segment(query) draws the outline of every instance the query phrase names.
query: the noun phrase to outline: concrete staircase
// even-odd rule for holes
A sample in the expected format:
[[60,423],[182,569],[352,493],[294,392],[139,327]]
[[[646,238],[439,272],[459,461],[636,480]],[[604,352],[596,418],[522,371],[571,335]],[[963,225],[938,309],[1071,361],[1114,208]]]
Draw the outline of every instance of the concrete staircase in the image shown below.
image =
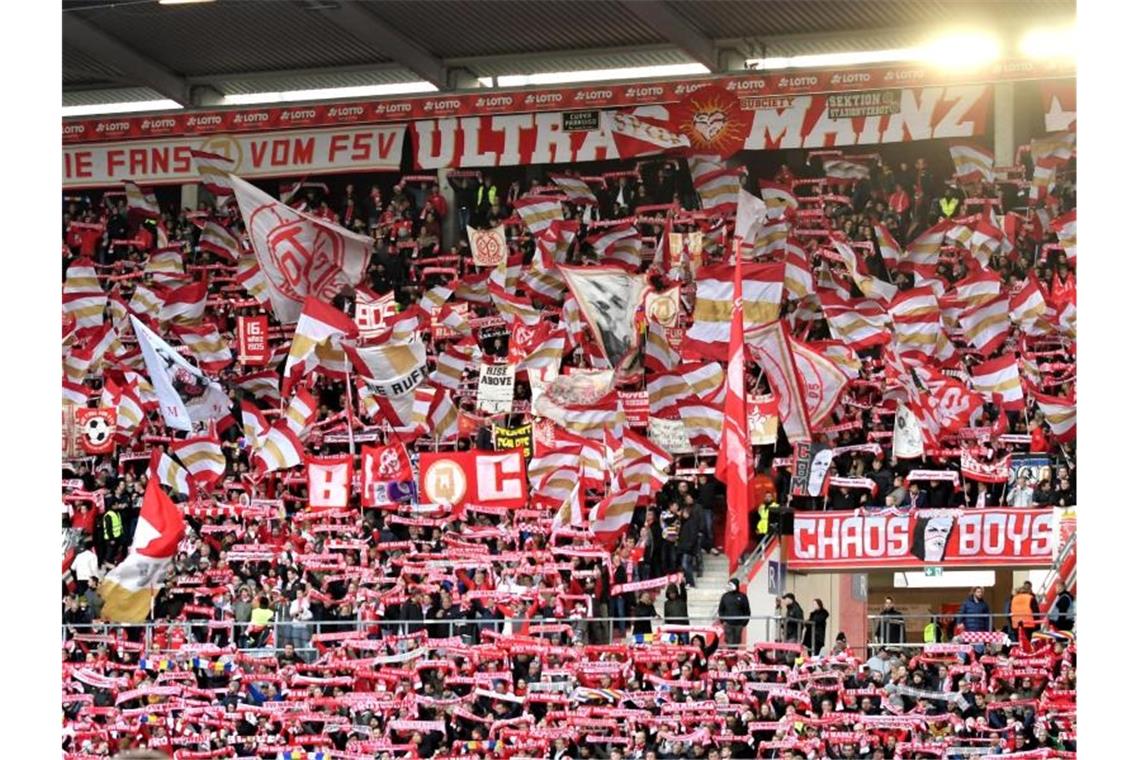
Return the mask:
[[697,577],[697,586],[687,590],[687,604],[691,625],[707,626],[716,620],[717,610],[721,596],[725,593],[729,579],[728,560],[725,555],[703,554],[703,574]]

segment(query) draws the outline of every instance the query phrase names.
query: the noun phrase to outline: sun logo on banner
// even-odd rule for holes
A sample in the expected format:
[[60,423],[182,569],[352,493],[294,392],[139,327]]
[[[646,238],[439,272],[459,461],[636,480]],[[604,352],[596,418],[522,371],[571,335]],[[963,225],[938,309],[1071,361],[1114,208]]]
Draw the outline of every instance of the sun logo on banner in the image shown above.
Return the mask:
[[708,85],[692,93],[678,104],[674,121],[678,130],[686,136],[694,153],[715,153],[725,159],[742,149],[748,132],[748,124],[736,96],[717,85]]

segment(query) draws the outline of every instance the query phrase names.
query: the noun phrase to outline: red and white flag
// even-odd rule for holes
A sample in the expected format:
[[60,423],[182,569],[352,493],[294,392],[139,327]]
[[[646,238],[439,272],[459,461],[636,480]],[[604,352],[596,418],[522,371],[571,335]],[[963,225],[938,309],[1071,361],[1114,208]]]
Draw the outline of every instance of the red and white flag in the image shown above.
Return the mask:
[[576,301],[597,345],[602,348],[604,358],[610,367],[621,369],[639,350],[639,335],[636,319],[648,287],[646,275],[631,273],[620,267],[608,266],[571,266],[559,265],[559,269]]
[[600,125],[604,131],[610,133],[620,158],[625,159],[658,154],[690,147],[690,142],[687,136],[675,132],[667,122],[615,111],[602,111],[600,115]]
[[561,201],[555,198],[538,195],[529,195],[518,198],[514,204],[515,211],[533,235],[537,236],[557,221],[563,220],[563,214]]
[[551,181],[561,189],[571,203],[578,205],[597,205],[597,199],[586,182],[579,178],[567,175],[550,175]]
[[777,219],[791,212],[795,212],[798,208],[798,201],[792,188],[781,184],[760,179],[758,185],[760,196],[766,207],[767,216],[771,219]]
[[411,463],[404,445],[398,440],[394,440],[386,445],[377,447],[365,446],[361,449],[362,489],[362,506],[373,507],[387,503],[386,487],[389,482],[405,482],[415,479]]
[[848,375],[829,358],[809,345],[790,339],[795,359],[796,368],[811,422],[813,428],[823,426],[839,402],[848,385]]
[[678,403],[676,409],[684,424],[685,432],[692,446],[709,447],[715,447],[721,445],[724,428],[724,410],[713,404],[696,400],[686,400]]
[[935,276],[939,260],[940,252],[946,232],[955,224],[950,220],[944,219],[917,236],[906,248],[899,260],[899,270],[906,272],[913,272],[924,277],[931,278]]
[[355,368],[374,390],[387,397],[399,396],[412,391],[428,376],[426,351],[428,346],[422,342],[400,343],[389,342],[382,345],[370,346],[356,346],[345,344],[344,349]]
[[[687,343],[706,357],[723,361],[726,355],[731,328],[734,267],[730,264],[701,267],[697,272],[696,299],[692,315],[693,321],[686,335]],[[743,307],[745,331],[775,320],[779,315],[784,282],[784,262],[763,264],[742,264],[743,290]]]
[[870,169],[864,164],[841,159],[833,159],[823,161],[823,166],[825,174],[829,179],[852,180],[866,179],[870,177]]
[[709,213],[719,213],[726,214],[732,212],[735,207],[737,199],[741,191],[741,176],[738,169],[725,169],[721,171],[711,173],[693,181],[693,186],[700,200],[702,210]]
[[806,258],[794,252],[789,248],[784,261],[784,287],[790,300],[803,299],[815,293],[815,285],[811,269]]
[[491,296],[492,301],[502,317],[508,324],[519,323],[532,326],[538,325],[542,318],[542,312],[532,304],[529,299],[509,293],[496,284],[491,282],[487,288]]
[[984,356],[989,356],[1003,345],[1009,333],[1010,323],[1010,298],[1002,295],[973,308],[963,311],[959,317],[959,322],[965,333],[968,342]]
[[994,180],[993,168],[994,164],[994,155],[991,151],[968,144],[955,144],[950,146],[949,151],[955,166],[955,177],[963,182],[975,182],[980,181],[991,184]]
[[810,414],[804,396],[799,375],[796,369],[794,352],[786,323],[780,319],[746,333],[752,355],[761,366],[771,388],[779,403],[780,418],[789,442],[810,441],[811,433]]
[[460,389],[466,372],[473,367],[481,354],[476,344],[472,340],[471,344],[458,344],[447,347],[444,352],[436,357],[436,368],[428,378],[432,383],[455,390]]
[[623,224],[614,226],[588,238],[587,242],[592,246],[601,263],[618,266],[632,273],[636,273],[642,265],[641,253],[642,247],[640,231],[632,224]]
[[1025,332],[1039,321],[1046,319],[1048,307],[1044,294],[1035,274],[1031,272],[1020,290],[1012,296],[1009,303],[1011,320]]
[[274,424],[263,438],[255,453],[254,458],[256,470],[262,475],[279,470],[288,469],[300,465],[304,458],[304,447],[298,437],[283,420]]
[[156,449],[152,454],[151,467],[152,476],[157,478],[162,485],[181,495],[189,497],[191,493],[189,472],[166,453]]
[[[730,334],[723,422],[716,471],[717,478],[726,484],[728,509],[726,533],[726,553],[728,557],[730,574],[735,572],[749,536],[748,521],[749,508],[748,485],[750,478],[751,448],[748,430],[747,398],[744,379],[745,345],[744,341],[743,266],[738,246],[734,270]],[[777,322],[786,347],[788,339],[782,322]],[[766,373],[771,362],[762,360]],[[765,338],[761,339],[762,345],[774,342]],[[793,368],[791,380],[796,383]],[[765,334],[769,328],[760,328]],[[773,382],[773,389],[779,383]]]
[[1002,281],[1000,276],[991,271],[982,269],[957,282],[953,294],[956,300],[968,308],[976,307],[995,298],[1001,294]]
[[146,487],[129,554],[125,560],[109,572],[99,585],[97,593],[103,601],[100,616],[104,619],[119,623],[142,623],[149,617],[152,600],[160,588],[185,533],[185,524],[180,510],[161,489],[156,478],[151,478]]
[[1051,227],[1056,234],[1059,242],[1071,263],[1076,261],[1077,255],[1077,212],[1075,208],[1065,214],[1052,220]]
[[302,438],[316,417],[319,407],[317,400],[309,391],[302,387],[297,389],[279,422],[283,422],[291,432],[299,438]]
[[282,324],[298,322],[305,301],[310,298],[326,303],[331,302],[342,290],[354,288],[364,277],[374,244],[370,237],[353,233],[333,222],[297,211],[231,174],[230,178],[253,250],[266,283],[273,312]]
[[250,401],[242,400],[241,405],[241,418],[243,434],[255,451],[260,445],[262,440],[269,431],[269,424],[260,409]]
[[885,265],[889,269],[897,269],[901,254],[901,247],[884,224],[880,223],[874,223],[873,228],[878,244],[880,253]]
[[644,362],[646,370],[654,372],[667,372],[676,368],[682,359],[668,339],[666,327],[654,320],[650,319],[647,326]]
[[192,325],[200,321],[204,315],[208,292],[207,282],[203,279],[167,291],[164,296],[163,303],[159,313],[159,322],[173,322],[179,325]]
[[207,435],[172,441],[170,450],[188,470],[192,481],[207,489],[225,474],[226,460],[216,433],[212,432]]
[[280,405],[282,398],[279,386],[279,377],[276,371],[271,369],[236,377],[231,380],[234,387],[242,390],[256,398],[267,402],[275,406]]
[[190,154],[203,184],[214,196],[233,196],[234,192],[229,176],[234,166],[234,161],[227,156],[199,150],[191,150]]
[[839,254],[845,265],[851,279],[864,295],[885,305],[889,303],[896,297],[898,290],[894,285],[876,278],[868,273],[867,267],[864,261],[846,241],[834,237],[830,243]]
[[739,187],[736,199],[734,231],[734,239],[741,241],[742,246],[752,247],[755,242],[757,229],[764,221],[768,214],[768,210],[764,201]]
[[222,339],[216,327],[212,324],[203,324],[195,326],[182,326],[176,325],[171,328],[174,334],[190,349],[200,368],[209,373],[217,373],[233,362],[233,357],[229,347]]
[[631,488],[613,493],[598,503],[591,509],[589,517],[589,529],[597,541],[608,550],[613,550],[627,532],[638,503],[640,493],[639,489]]
[[881,305],[867,299],[851,301],[831,291],[822,291],[818,295],[822,309],[832,335],[856,351],[864,350],[876,346],[885,345],[891,341],[890,317]]
[[[287,393],[294,383],[317,367],[319,360],[317,348],[327,343],[339,349],[340,339],[355,337],[357,328],[354,321],[345,314],[329,304],[308,296],[304,302],[303,309],[298,313],[296,326],[283,373],[282,393]],[[347,371],[347,363],[340,370]]]
[[1045,395],[1034,391],[1034,397],[1046,420],[1054,436],[1058,441],[1063,443],[1075,440],[1076,434],[1076,409],[1075,400],[1069,398]]
[[269,284],[258,264],[256,256],[251,253],[244,253],[239,257],[234,279],[262,308],[271,309]]
[[242,254],[240,242],[238,238],[226,228],[214,221],[206,221],[199,238],[199,248],[213,253],[231,262],[236,263]]
[[986,397],[989,402],[999,404],[1003,409],[1019,411],[1025,408],[1024,395],[1019,372],[1017,358],[1014,354],[1005,354],[975,365],[970,369],[971,383],[974,390]]
[[333,509],[347,507],[352,491],[353,457],[349,455],[315,457],[307,456],[305,460],[308,483],[308,506],[312,509]]
[[146,219],[158,219],[161,215],[160,208],[153,192],[144,190],[134,182],[126,181],[124,186],[128,215],[134,217]]

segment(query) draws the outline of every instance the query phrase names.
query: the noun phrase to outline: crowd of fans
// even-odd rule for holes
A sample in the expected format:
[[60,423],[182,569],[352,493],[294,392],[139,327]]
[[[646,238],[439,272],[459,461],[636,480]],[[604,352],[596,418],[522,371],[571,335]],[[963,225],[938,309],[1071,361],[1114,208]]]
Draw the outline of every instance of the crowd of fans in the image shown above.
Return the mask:
[[[112,455],[77,457],[64,464],[64,750],[73,758],[104,756],[131,745],[158,748],[180,758],[249,757],[910,758],[1041,751],[1040,757],[1068,757],[1075,749],[1075,645],[1071,632],[1046,624],[1032,637],[1011,638],[970,621],[924,649],[852,650],[842,637],[829,649],[820,630],[785,629],[784,642],[740,642],[740,612],[691,621],[685,601],[705,554],[720,551],[717,534],[724,512],[724,490],[710,472],[715,450],[675,456],[671,480],[637,513],[617,546],[603,546],[584,528],[551,533],[541,510],[470,510],[442,515],[411,510],[412,492],[399,492],[385,509],[308,510],[305,477],[252,478],[251,445],[238,424],[218,425],[227,471],[212,493],[181,502],[189,527],[145,629],[103,622],[97,582],[128,552],[145,491],[151,450],[170,442],[157,411],[149,409],[148,424]],[[1073,506],[1075,499],[1075,443],[1057,443],[1031,397],[1025,413],[1006,413],[988,403],[974,426],[1006,429],[1017,442],[993,444],[993,460],[1008,453],[1045,455],[1049,462],[1010,484],[904,481],[917,462],[884,455],[893,421],[872,413],[880,399],[878,349],[871,349],[837,412],[832,447],[853,447],[833,460],[835,477],[872,479],[874,491],[836,487],[817,499],[791,495],[787,440],[756,449],[752,507],[760,512],[762,539],[773,511],[869,507]],[[388,193],[375,184],[364,197],[349,183],[340,194],[313,182],[289,200],[376,240],[365,285],[407,307],[433,285],[474,272],[466,242],[444,247],[445,225],[505,226],[509,243],[527,265],[535,255],[535,237],[513,218],[513,202],[539,186],[472,172],[454,172],[451,204],[431,178],[405,178]],[[236,205],[164,211],[158,226],[133,220],[122,199],[108,195],[65,198],[63,267],[81,257],[94,259],[105,287],[128,299],[160,232],[184,244],[185,268],[212,267],[206,320],[233,341],[237,317],[265,312],[235,285],[224,260],[196,245],[206,218],[242,229]],[[1007,211],[1025,204],[1017,182],[961,187],[925,166],[874,159],[869,177],[854,182],[827,178],[818,159],[781,167],[775,178],[803,196],[824,195],[825,227],[874,244],[873,225],[883,223],[903,245],[941,218],[965,216],[969,198],[991,198]],[[564,216],[589,222],[635,216],[639,206],[674,204],[679,229],[709,227],[716,222],[683,215],[700,207],[683,160],[658,160],[617,171],[597,192],[597,207],[564,204]],[[1012,290],[1034,272],[1052,301],[1067,298],[1076,277],[1053,232],[1026,224],[989,267]],[[321,407],[306,443],[312,454],[344,452],[346,383],[317,375],[310,382]],[[473,393],[458,392],[455,404],[475,422],[444,448],[490,448],[490,421],[475,417]],[[1042,372],[1059,396],[1072,394],[1074,355],[1066,348]],[[1060,173],[1051,199],[1058,214],[1075,206],[1072,169]],[[491,330],[479,341],[486,357],[506,357],[506,332]],[[947,260],[937,273],[948,287],[968,274],[962,260]],[[383,439],[386,425],[358,406],[347,419],[357,419]],[[217,374],[236,404],[243,398],[230,385],[244,370],[232,365]],[[957,471],[958,462],[948,453],[920,465]],[[522,410],[494,421],[506,428],[532,421]],[[442,442],[423,438],[408,446],[412,459]],[[84,382],[93,401],[99,398],[104,378],[95,373]],[[569,263],[592,262],[590,247],[572,247]],[[471,317],[496,317],[492,304],[471,303]],[[832,338],[821,318],[808,330],[807,339]],[[885,273],[900,289],[914,286],[912,274]],[[563,366],[589,366],[580,349],[566,355]],[[813,238],[804,244],[818,271],[822,261]],[[661,228],[638,216],[643,235],[660,235]],[[761,393],[767,383],[753,367],[748,382]],[[1011,351],[1024,344],[1015,326],[1007,342]],[[515,398],[531,398],[521,375]],[[352,298],[340,297],[335,304],[351,312]]]

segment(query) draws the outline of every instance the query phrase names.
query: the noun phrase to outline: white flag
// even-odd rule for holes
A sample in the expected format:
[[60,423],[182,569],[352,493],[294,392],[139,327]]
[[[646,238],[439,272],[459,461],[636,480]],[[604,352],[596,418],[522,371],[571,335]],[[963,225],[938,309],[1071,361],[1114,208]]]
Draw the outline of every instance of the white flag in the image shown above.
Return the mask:
[[229,412],[230,400],[220,385],[212,381],[199,369],[190,363],[160,337],[132,315],[130,319],[139,343],[150,382],[154,389],[165,424],[170,428],[190,432],[193,428],[193,423],[219,419]]
[[373,245],[371,238],[352,233],[338,225],[296,210],[280,202],[231,173],[230,178],[259,267],[265,278],[273,310],[279,321],[285,324],[297,322],[306,296],[330,303],[342,290],[354,288],[364,277]]

